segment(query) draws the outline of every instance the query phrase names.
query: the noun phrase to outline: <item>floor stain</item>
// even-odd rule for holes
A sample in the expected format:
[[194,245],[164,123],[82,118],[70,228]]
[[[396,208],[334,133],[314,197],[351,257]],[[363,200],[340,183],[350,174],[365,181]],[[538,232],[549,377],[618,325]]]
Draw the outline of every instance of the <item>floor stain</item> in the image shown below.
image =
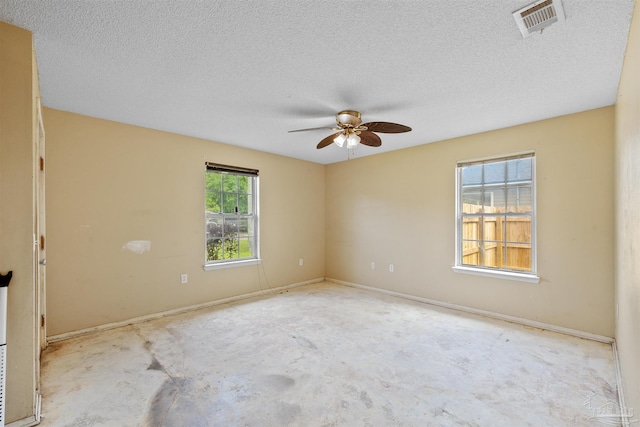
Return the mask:
[[153,370],[160,371],[166,373],[164,366],[159,362],[155,356],[152,356],[152,360],[151,364],[147,367],[147,370]]
[[281,391],[291,387],[295,385],[295,379],[284,375],[270,375],[265,377],[264,378],[264,382],[271,388]]
[[154,396],[152,400],[148,415],[148,426],[164,426],[168,414],[172,409],[179,395],[191,380],[180,378],[170,378],[165,380]]
[[316,345],[305,337],[295,336],[293,336],[299,344],[303,347],[311,349],[316,350],[318,349]]
[[162,372],[168,376],[171,380],[173,377],[166,370],[163,364],[159,362],[153,350],[153,342],[148,339],[144,337],[139,329],[134,327],[133,329],[134,333],[140,337],[143,341],[143,345],[144,349],[148,352],[152,359],[146,370],[152,370]]
[[277,416],[281,424],[279,425],[291,425],[301,414],[301,407],[297,404],[292,404],[285,402],[279,402],[276,410]]
[[373,407],[373,402],[371,398],[368,395],[366,391],[361,391],[360,395],[360,399],[365,405],[369,409]]

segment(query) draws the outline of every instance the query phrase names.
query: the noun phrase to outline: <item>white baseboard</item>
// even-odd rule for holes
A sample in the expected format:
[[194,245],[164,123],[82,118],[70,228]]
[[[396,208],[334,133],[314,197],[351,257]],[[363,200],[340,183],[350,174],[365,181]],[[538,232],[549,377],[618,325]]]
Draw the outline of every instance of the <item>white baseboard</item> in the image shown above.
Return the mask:
[[387,290],[326,277],[325,280],[331,282],[346,286],[354,287],[393,296],[460,311],[506,321],[514,323],[546,330],[609,344],[615,343],[613,338],[572,329],[527,319],[488,311],[460,305],[436,300],[429,299]]
[[47,342],[51,343],[89,334],[144,322],[151,320],[188,312],[250,298],[267,294],[276,293],[289,289],[310,284],[321,282],[325,280],[323,277],[310,280],[291,284],[273,288],[266,288],[259,291],[249,293],[194,305],[138,317],[122,321],[110,323],[106,324],[47,337]]
[[88,334],[143,322],[168,316],[192,311],[263,295],[267,293],[276,293],[288,289],[320,282],[325,280],[334,283],[384,294],[469,313],[497,319],[565,334],[577,337],[610,344],[615,343],[613,338],[527,319],[450,303],[397,292],[326,277],[296,283],[249,293],[227,298],[152,314],[121,321],[47,337],[47,343],[56,342]]

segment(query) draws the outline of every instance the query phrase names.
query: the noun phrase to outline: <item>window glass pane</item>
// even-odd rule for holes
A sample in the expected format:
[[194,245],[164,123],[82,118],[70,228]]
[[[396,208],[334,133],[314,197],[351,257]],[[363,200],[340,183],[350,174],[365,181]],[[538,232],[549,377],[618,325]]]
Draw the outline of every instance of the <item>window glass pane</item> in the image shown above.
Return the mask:
[[509,182],[528,181],[532,180],[532,157],[527,157],[529,158],[517,159],[507,161],[507,178]]
[[502,227],[502,217],[498,216],[488,216],[483,218],[483,230],[482,240],[486,241],[490,240],[493,241],[503,239],[500,232]]
[[237,227],[238,227],[237,231],[241,236],[245,236],[248,234],[249,228],[249,223],[254,221],[252,219],[248,218],[238,218],[236,221]]
[[216,218],[207,220],[206,232],[207,230],[207,239],[222,238],[223,234],[223,230],[222,226],[223,220],[220,218]]
[[213,172],[207,172],[206,175],[206,190],[209,191],[221,191],[222,186],[221,182],[222,182],[221,174]]
[[480,266],[480,245],[479,241],[473,240],[463,240],[462,245],[462,264],[467,265]]
[[239,194],[238,197],[238,213],[241,214],[246,214],[251,213],[250,208],[250,198],[251,196],[244,194]]
[[227,238],[233,238],[237,237],[238,231],[238,218],[228,217],[226,217],[224,223],[224,236]]
[[222,256],[222,245],[221,240],[217,241],[207,241],[207,246],[206,250],[207,254],[207,261],[214,261],[223,259]]
[[213,213],[221,213],[221,208],[220,199],[221,195],[220,193],[216,193],[206,192],[206,214]]
[[532,199],[531,184],[521,185],[513,187],[509,187],[507,191],[507,211],[515,213],[525,213],[532,212]]
[[255,236],[255,218],[253,217],[249,217],[251,218],[247,218],[247,228],[246,235],[251,237],[254,236]]
[[218,240],[222,239],[222,225],[220,224],[216,221],[211,221],[207,223],[207,243],[212,240]]
[[505,267],[511,270],[524,271],[531,271],[531,245],[527,244],[511,244],[507,246],[506,253]]
[[478,213],[482,211],[482,196],[481,198],[482,193],[476,188],[463,188],[462,193],[462,213]]
[[477,165],[467,166],[462,168],[462,186],[471,185],[477,185],[482,183],[482,164]]
[[223,259],[228,259],[237,258],[238,238],[238,226],[236,218],[225,218],[224,221],[223,234],[224,232],[223,243]]
[[254,236],[250,236],[246,239],[248,240],[248,245],[250,249],[251,253],[250,257],[255,257],[256,255],[256,237]]
[[248,194],[251,193],[249,184],[251,180],[251,178],[247,176],[238,176],[238,193],[244,194]]
[[503,187],[501,188],[492,187],[490,188],[485,188],[484,195],[484,213],[497,213],[505,211],[505,191]]
[[223,259],[234,259],[238,258],[238,238],[226,237],[223,242],[223,253],[224,251]]
[[245,237],[239,239],[239,258],[249,258],[253,257],[253,243],[252,245],[253,239],[251,238]]
[[206,243],[207,261],[222,259],[223,222],[223,218],[213,218],[207,220],[206,229]]
[[238,184],[237,186],[238,177],[237,175],[227,174],[222,174],[223,180],[223,191],[228,192],[237,192],[238,190]]
[[236,213],[235,209],[237,205],[237,194],[235,193],[223,193],[223,213],[227,213],[234,214]]
[[506,242],[531,243],[531,217],[518,217],[508,216],[506,219]]
[[251,214],[252,215],[255,213],[254,208],[254,197],[256,196],[251,195],[249,197],[248,195],[247,206],[247,214]]
[[469,218],[465,217],[462,221],[462,240],[478,240],[481,238],[480,233],[480,218],[474,217]]
[[487,184],[505,183],[505,162],[495,162],[493,163],[488,163],[484,165],[484,183]]
[[484,247],[483,254],[483,266],[493,268],[501,268],[501,252],[502,247],[498,242],[485,240],[483,243]]

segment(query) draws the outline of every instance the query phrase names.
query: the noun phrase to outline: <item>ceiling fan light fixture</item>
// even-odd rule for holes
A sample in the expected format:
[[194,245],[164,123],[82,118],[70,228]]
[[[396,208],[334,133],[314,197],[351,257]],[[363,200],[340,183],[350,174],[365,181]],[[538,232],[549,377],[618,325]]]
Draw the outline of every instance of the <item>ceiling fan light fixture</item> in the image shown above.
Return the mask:
[[343,133],[338,134],[333,140],[334,143],[339,147],[343,147],[345,141],[347,141],[347,136]]
[[357,134],[353,133],[352,133],[348,135],[346,139],[347,143],[347,148],[350,149],[354,148],[357,146],[361,139]]

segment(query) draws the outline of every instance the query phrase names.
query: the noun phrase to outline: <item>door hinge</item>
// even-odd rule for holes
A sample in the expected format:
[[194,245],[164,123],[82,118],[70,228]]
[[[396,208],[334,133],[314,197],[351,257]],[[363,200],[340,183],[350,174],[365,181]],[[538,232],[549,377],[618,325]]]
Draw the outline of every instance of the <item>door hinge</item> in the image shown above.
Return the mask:
[[45,248],[45,238],[42,234],[40,237],[40,250],[44,250]]
[[44,164],[45,162],[43,157],[40,157],[40,161],[39,163],[40,167],[40,171],[44,171]]
[[45,315],[41,315],[41,327],[44,327],[45,325]]

